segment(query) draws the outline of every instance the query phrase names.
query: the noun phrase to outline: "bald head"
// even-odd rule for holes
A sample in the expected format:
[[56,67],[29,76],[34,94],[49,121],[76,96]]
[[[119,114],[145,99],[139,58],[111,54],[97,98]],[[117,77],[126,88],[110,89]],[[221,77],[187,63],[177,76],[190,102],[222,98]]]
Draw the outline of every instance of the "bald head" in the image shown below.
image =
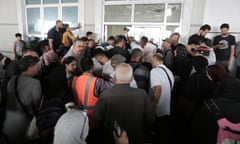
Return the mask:
[[123,63],[120,64],[116,67],[115,74],[116,83],[122,84],[126,84],[130,83],[131,79],[132,81],[133,76],[133,72],[132,68],[129,64]]

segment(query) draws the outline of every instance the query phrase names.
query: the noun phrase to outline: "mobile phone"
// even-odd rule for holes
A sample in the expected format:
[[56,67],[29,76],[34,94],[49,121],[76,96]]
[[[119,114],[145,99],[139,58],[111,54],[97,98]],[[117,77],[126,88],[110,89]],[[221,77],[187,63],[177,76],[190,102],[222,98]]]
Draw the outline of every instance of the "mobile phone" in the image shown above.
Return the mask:
[[122,130],[117,121],[115,119],[114,124],[114,131],[117,137],[121,137],[122,133]]

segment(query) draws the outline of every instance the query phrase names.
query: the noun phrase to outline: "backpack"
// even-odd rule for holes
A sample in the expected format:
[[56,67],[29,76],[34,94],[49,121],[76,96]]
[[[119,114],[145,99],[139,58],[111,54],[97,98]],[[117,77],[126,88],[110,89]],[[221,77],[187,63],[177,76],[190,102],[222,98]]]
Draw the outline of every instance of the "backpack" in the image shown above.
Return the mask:
[[134,79],[136,80],[138,88],[144,89],[147,92],[149,88],[149,71],[147,67],[139,63],[135,65],[131,64],[131,62],[130,65],[132,65],[133,69],[133,71]]
[[66,111],[65,105],[64,104],[60,98],[55,98],[44,102],[41,108],[40,109],[39,113],[38,113],[36,122],[38,129],[40,138],[44,141],[51,141],[53,140],[54,132],[54,128],[58,120]]
[[215,100],[209,99],[211,100],[204,101],[204,104],[210,113],[212,113],[217,120],[218,128],[217,140],[217,144],[240,144],[240,123],[233,123],[227,120],[228,119],[224,117],[220,109],[214,101]]

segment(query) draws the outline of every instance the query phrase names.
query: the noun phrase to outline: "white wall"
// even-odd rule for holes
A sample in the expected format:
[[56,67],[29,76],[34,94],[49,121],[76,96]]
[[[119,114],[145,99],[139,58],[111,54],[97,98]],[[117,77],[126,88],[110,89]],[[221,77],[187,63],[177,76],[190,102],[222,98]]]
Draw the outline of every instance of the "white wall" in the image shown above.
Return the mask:
[[18,0],[0,0],[0,33],[1,31],[0,38],[0,51],[12,51],[13,45],[14,39],[15,41],[15,36],[14,36],[16,32],[19,32],[18,23],[17,11],[17,7],[16,2]]
[[219,31],[219,28],[222,23],[229,23],[231,27],[231,31],[238,32],[240,31],[240,22],[239,18],[240,10],[240,1],[238,0],[206,0],[205,10],[204,21],[206,23],[208,23],[213,26],[213,31]]
[[[211,25],[212,27],[212,31],[215,32],[219,32],[220,30],[220,28],[219,28],[222,23],[229,23],[230,25],[230,31],[233,32],[240,32],[240,22],[239,18],[240,10],[239,0],[206,0],[205,11],[203,21],[204,19],[204,23],[207,23]],[[240,34],[237,34],[237,40],[240,40]]]
[[93,31],[94,33],[95,29],[95,1],[97,0],[85,0],[85,31]]
[[196,33],[198,31],[202,24],[204,24],[204,19],[203,21],[204,17],[205,3],[206,0],[193,0],[192,10],[191,21],[191,25],[189,33],[191,35],[192,33]]

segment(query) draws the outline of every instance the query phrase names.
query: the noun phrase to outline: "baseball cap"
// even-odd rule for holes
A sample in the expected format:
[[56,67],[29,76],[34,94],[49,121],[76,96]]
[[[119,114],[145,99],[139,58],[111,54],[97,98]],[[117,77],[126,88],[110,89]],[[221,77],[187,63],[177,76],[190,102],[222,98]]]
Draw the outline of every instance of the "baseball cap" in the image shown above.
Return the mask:
[[170,43],[172,43],[172,40],[170,38],[166,38],[161,41],[164,41]]

